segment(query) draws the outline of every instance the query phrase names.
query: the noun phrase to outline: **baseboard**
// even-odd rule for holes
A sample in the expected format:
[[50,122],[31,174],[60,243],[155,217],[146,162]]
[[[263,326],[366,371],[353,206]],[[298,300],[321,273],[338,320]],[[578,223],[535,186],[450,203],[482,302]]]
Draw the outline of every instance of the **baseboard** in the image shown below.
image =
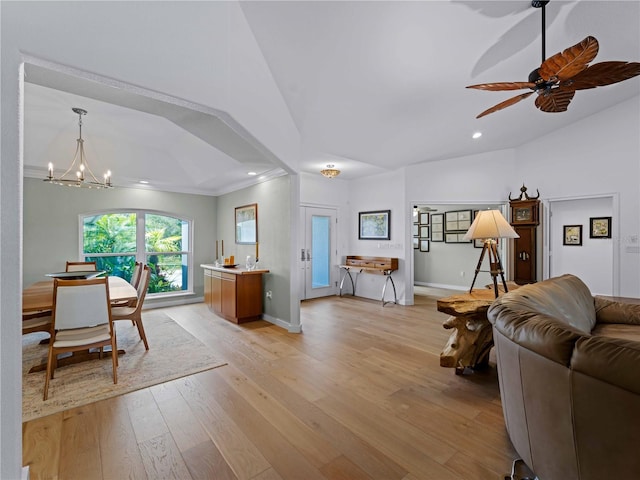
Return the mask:
[[469,288],[467,286],[453,285],[443,284],[424,282],[414,282],[414,285],[422,286],[427,287],[437,288],[453,290],[464,291],[468,291]]
[[150,309],[161,308],[184,305],[189,304],[196,303],[200,303],[204,302],[204,296],[176,296],[175,298],[167,297],[160,299],[155,300],[153,299],[145,299],[144,310]]
[[290,323],[276,317],[273,317],[267,314],[263,313],[262,318],[267,321],[273,324],[285,329],[290,333],[301,333],[302,331],[301,325],[296,326],[292,326]]

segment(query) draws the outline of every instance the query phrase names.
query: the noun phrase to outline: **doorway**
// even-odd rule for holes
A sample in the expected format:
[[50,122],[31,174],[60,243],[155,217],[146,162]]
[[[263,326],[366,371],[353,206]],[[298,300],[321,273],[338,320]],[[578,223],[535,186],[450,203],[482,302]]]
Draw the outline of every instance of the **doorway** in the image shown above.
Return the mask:
[[300,245],[299,262],[302,280],[301,284],[300,299],[303,300],[333,295],[336,291],[337,279],[336,227],[337,211],[333,208],[303,206],[300,210]]
[[[601,196],[599,197],[590,197],[549,200],[547,210],[548,237],[547,270],[545,278],[555,277],[567,273],[578,276],[589,288],[594,295],[618,295],[618,261],[619,257],[617,235],[613,235],[593,238],[590,230],[592,218],[611,218],[611,231],[617,231],[617,196]],[[576,233],[570,241],[565,241],[565,227]]]

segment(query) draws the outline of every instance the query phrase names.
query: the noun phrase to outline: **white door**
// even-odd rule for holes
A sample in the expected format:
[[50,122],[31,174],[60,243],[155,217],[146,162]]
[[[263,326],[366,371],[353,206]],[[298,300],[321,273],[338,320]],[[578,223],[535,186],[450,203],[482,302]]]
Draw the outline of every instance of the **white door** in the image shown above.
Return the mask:
[[302,300],[332,295],[336,293],[337,277],[336,244],[336,221],[337,215],[335,209],[314,207],[301,207],[301,216],[300,220],[301,230],[299,260],[299,264],[302,271],[302,282],[300,296]]

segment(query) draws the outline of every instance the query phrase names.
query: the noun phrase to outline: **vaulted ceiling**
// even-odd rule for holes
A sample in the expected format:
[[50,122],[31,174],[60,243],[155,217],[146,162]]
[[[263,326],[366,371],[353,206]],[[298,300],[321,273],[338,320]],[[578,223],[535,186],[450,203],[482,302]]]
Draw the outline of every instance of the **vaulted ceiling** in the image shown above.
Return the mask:
[[[466,89],[469,84],[500,81],[526,81],[530,72],[541,63],[541,10],[532,7],[529,1],[437,1],[385,2],[242,1],[239,5],[301,138],[299,170],[316,174],[325,164],[336,164],[345,179],[380,173],[413,164],[514,147],[527,143],[615,104],[640,99],[640,77],[606,87],[577,92],[566,113],[543,113],[534,107],[534,97],[478,120],[474,117],[483,110],[520,92],[488,92]],[[249,127],[220,112],[194,109],[189,105],[176,105],[31,67],[27,69],[25,104],[25,171],[37,177],[51,160],[62,169],[70,163],[77,135],[77,117],[69,108],[76,105],[89,111],[83,127],[89,161],[98,171],[107,166],[113,170],[115,183],[130,185],[145,179],[155,188],[216,195],[249,184],[261,175],[272,176],[284,172],[275,157],[255,140]],[[600,41],[600,51],[594,62],[613,60],[640,61],[640,1],[568,1],[552,0],[546,8],[546,57],[593,35]],[[193,35],[190,29],[207,27],[201,23],[177,25],[175,34]],[[184,76],[198,75],[198,64]],[[484,135],[476,141],[470,137],[478,130]],[[154,9],[155,2],[142,2],[144,8]],[[259,176],[248,178],[247,171],[257,172]],[[155,62],[142,56],[140,62]]]

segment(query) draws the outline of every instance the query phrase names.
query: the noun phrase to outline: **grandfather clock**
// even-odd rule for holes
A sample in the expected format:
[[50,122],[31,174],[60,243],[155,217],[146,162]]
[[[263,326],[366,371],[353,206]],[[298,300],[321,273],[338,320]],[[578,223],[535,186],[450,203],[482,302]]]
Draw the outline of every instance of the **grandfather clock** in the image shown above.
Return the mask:
[[514,250],[515,254],[514,269],[514,282],[519,285],[536,282],[537,248],[536,242],[537,236],[537,228],[539,224],[539,190],[534,198],[530,196],[526,193],[527,188],[522,184],[520,196],[512,200],[510,193],[509,197],[511,212],[511,224],[519,237],[514,240]]

